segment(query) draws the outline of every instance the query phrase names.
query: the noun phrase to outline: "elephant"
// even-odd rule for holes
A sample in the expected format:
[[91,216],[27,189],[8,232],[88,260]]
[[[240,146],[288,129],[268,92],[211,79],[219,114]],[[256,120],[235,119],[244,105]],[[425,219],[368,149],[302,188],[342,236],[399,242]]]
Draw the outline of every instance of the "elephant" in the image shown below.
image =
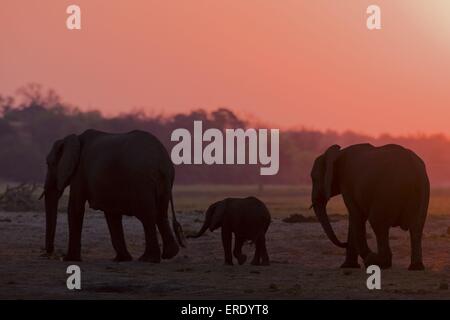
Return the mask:
[[[422,234],[427,214],[430,191],[430,185],[424,162],[414,152],[399,145],[392,144],[376,147],[370,144],[356,144],[343,149],[338,145],[333,145],[315,160],[311,173],[311,177],[313,185],[311,195],[312,207],[328,238],[337,246],[346,248],[346,258],[341,268],[359,268],[358,255],[362,258],[366,267],[370,265],[377,265],[381,268],[389,268],[392,264],[392,255],[389,243],[389,233],[390,227],[398,227],[410,233],[411,259],[409,270],[423,270],[422,251]],[[326,208],[329,198],[341,194],[349,215],[349,222],[347,242],[342,242],[337,239],[328,217]],[[366,224],[368,220],[376,236],[377,246],[377,253],[373,253],[368,246],[366,238]]]
[[229,198],[216,202],[209,206],[205,214],[205,220],[203,225],[196,235],[188,236],[190,238],[199,238],[208,228],[211,232],[221,227],[222,242],[224,250],[226,265],[233,265],[231,249],[232,243],[232,234],[234,233],[235,240],[233,253],[239,264],[241,265],[246,261],[247,257],[242,252],[242,247],[245,241],[250,240],[255,244],[255,250],[254,257],[251,263],[253,265],[269,265],[269,257],[267,252],[265,234],[271,222],[271,217],[269,211],[263,202],[255,197],[249,197],[245,198]]
[[[146,245],[144,254],[140,257],[141,261],[157,263],[162,259],[170,259],[178,253],[179,248],[168,222],[168,205],[170,200],[172,212],[172,225],[179,244],[184,247],[184,242],[181,225],[176,220],[172,196],[172,187],[174,182],[175,170],[167,151],[159,140],[150,133],[137,130],[126,133],[108,133],[90,129],[79,135],[71,134],[55,142],[47,157],[47,171],[43,193],[46,215],[46,254],[51,255],[54,250],[54,243],[58,205],[59,200],[66,187],[70,185],[68,212],[69,244],[64,261],[81,261],[81,235],[86,201],[92,209],[104,211],[113,247],[116,252],[115,261],[128,261],[132,260],[124,239],[122,220],[123,215],[134,216],[140,220],[144,228]],[[156,226],[159,230],[163,244],[162,255],[158,243]]]

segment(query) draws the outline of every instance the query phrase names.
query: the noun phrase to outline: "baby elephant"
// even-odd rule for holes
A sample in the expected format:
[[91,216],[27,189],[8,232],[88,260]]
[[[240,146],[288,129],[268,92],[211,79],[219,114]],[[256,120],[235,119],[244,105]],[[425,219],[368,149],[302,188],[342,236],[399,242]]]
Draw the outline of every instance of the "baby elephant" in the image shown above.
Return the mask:
[[225,256],[225,264],[233,266],[231,249],[232,237],[232,233],[234,233],[235,239],[235,243],[233,253],[241,266],[246,260],[246,255],[242,254],[242,246],[246,240],[252,241],[255,245],[255,252],[253,260],[250,264],[257,265],[269,265],[269,259],[266,247],[265,238],[265,234],[271,221],[270,213],[264,203],[255,197],[249,197],[245,198],[227,198],[211,205],[206,212],[204,224],[199,232],[190,238],[196,238],[201,236],[208,228],[212,231],[222,226],[222,240]]

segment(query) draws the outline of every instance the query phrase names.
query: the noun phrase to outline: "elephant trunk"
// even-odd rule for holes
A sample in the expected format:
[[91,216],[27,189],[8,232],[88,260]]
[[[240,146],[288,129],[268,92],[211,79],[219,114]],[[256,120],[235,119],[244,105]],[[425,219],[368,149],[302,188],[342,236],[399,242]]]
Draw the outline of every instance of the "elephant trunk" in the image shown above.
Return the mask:
[[47,254],[52,254],[54,250],[54,242],[56,226],[57,219],[58,197],[57,192],[45,192],[44,196],[45,198],[46,223],[46,239],[45,246]]
[[347,248],[347,243],[344,243],[339,240],[336,235],[330,223],[327,213],[326,207],[326,203],[324,204],[317,204],[319,205],[314,204],[313,206],[315,214],[318,220],[321,224],[324,230],[328,237],[332,242],[334,244],[339,247],[343,248]]
[[197,238],[203,235],[208,228],[211,222],[211,218],[212,214],[211,210],[208,210],[205,215],[205,219],[204,223],[201,228],[197,233],[197,234],[189,236],[189,238]]

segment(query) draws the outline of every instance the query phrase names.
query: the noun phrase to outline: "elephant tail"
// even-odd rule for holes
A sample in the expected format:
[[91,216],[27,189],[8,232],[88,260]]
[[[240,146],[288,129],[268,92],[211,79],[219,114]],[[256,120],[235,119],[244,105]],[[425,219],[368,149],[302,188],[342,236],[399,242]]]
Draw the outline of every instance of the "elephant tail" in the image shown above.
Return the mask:
[[180,223],[177,221],[175,212],[174,208],[172,192],[171,191],[170,197],[170,201],[172,213],[172,226],[176,237],[178,242],[181,247],[186,247],[185,243],[185,239],[184,235],[183,230]]
[[420,161],[416,161],[416,165],[418,168],[419,176],[418,183],[415,184],[416,190],[416,197],[420,199],[418,220],[416,227],[422,230],[425,222],[428,211],[429,202],[430,194],[430,184],[428,176],[426,170],[425,163],[416,155],[417,159],[418,157]]
[[199,231],[194,235],[188,235],[188,238],[197,238],[203,235],[208,228],[209,226],[209,221],[205,220],[204,224],[203,225]]

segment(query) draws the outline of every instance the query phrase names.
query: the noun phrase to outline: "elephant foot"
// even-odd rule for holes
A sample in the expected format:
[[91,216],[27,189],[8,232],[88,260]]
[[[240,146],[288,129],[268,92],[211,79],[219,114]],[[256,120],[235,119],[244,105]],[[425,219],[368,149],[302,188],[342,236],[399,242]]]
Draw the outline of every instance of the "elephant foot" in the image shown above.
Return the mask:
[[68,254],[63,257],[63,261],[68,261],[66,262],[75,261],[79,262],[82,261],[80,255],[76,255]]
[[364,261],[364,265],[366,269],[370,266],[373,265],[379,265],[378,258],[376,254],[372,252],[371,252],[365,257]]
[[411,263],[408,269],[408,270],[413,271],[417,271],[424,270],[425,268],[422,262],[417,262],[419,263]]
[[54,253],[54,248],[53,246],[51,247],[45,248],[44,251],[45,251],[42,255],[43,257],[46,253],[47,256],[52,256]]
[[49,253],[45,252],[41,254],[38,256],[42,258],[46,258],[50,259],[53,255],[53,253]]
[[228,261],[226,260],[224,264],[227,265],[231,265],[232,267],[233,263],[232,261]]
[[243,254],[238,257],[237,258],[239,265],[240,265],[244,264],[247,259],[247,256]]
[[164,259],[170,259],[176,256],[179,251],[179,246],[174,242],[169,245],[165,246],[163,246],[163,250],[161,258]]
[[132,256],[128,253],[124,254],[117,254],[115,258],[112,260],[115,262],[121,262],[132,261]]
[[359,269],[361,268],[360,264],[356,261],[353,261],[345,260],[343,264],[339,267],[342,268],[352,268]]
[[251,261],[251,265],[253,265],[257,266],[261,265],[260,261],[258,259],[254,259]]
[[270,264],[269,260],[263,260],[262,259],[261,266],[269,266]]
[[143,254],[139,259],[139,261],[143,262],[156,263],[160,263],[161,261],[161,259],[159,255],[158,256],[154,256],[146,254]]

